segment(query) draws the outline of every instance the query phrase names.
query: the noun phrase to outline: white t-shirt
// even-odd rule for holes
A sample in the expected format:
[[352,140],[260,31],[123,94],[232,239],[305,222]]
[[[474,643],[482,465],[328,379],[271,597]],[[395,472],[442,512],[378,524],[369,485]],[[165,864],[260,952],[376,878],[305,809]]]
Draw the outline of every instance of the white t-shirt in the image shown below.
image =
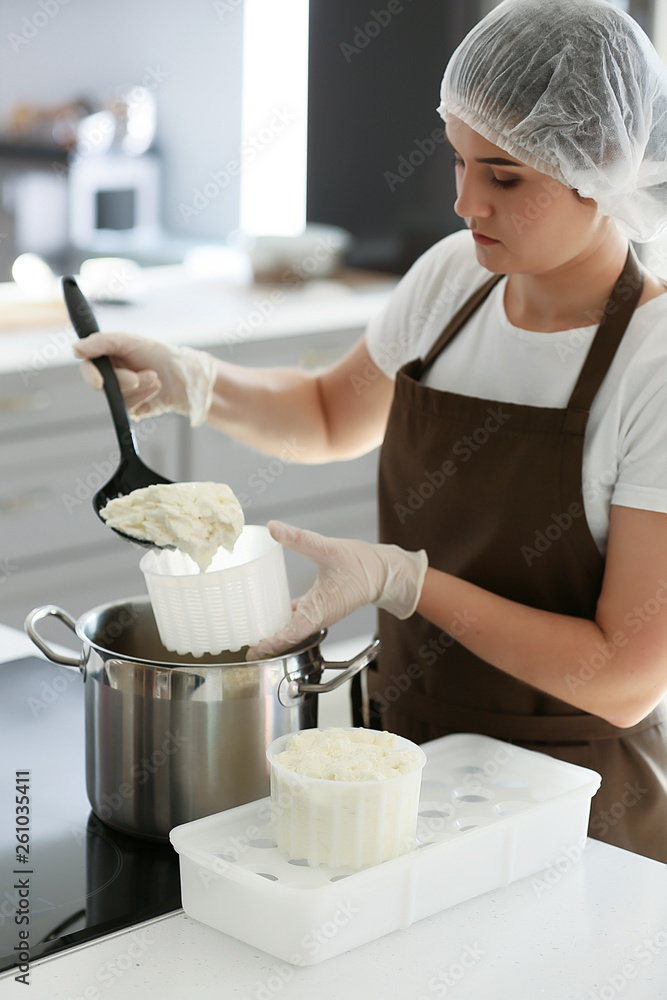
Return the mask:
[[[600,551],[606,553],[610,504],[667,513],[667,293],[650,300],[636,310],[592,406],[585,437],[583,467],[584,505],[588,524]],[[433,388],[486,399],[554,408],[566,407],[598,325],[549,333],[528,331],[511,325],[504,309],[505,276],[427,372],[423,383]],[[463,302],[491,276],[477,261],[471,233],[465,229],[443,239],[423,254],[399,283],[385,309],[367,326],[366,337],[370,356],[383,373],[392,379],[403,364],[426,353]]]

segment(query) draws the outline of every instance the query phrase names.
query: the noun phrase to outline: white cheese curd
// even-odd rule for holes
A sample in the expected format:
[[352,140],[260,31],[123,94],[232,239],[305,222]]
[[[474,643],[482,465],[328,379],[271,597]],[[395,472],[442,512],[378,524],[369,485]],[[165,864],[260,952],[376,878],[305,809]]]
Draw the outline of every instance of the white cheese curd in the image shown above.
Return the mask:
[[348,730],[332,727],[324,730],[305,730],[290,737],[285,750],[274,757],[276,763],[290,770],[308,777],[339,781],[364,781],[383,780],[409,773],[421,765],[421,759],[417,752],[409,748],[398,748],[395,734],[371,730]]
[[100,512],[107,525],[135,538],[161,546],[172,545],[190,556],[204,573],[220,546],[231,552],[244,526],[244,517],[240,503],[228,485],[210,482],[158,484],[135,490],[124,496],[111,500]]
[[415,843],[422,769],[427,758],[420,747],[391,733],[362,729],[332,728],[305,730],[287,737],[279,752],[271,753],[271,827],[276,844],[283,855],[293,860],[306,860],[310,866],[349,867],[356,869],[389,860],[412,849]]

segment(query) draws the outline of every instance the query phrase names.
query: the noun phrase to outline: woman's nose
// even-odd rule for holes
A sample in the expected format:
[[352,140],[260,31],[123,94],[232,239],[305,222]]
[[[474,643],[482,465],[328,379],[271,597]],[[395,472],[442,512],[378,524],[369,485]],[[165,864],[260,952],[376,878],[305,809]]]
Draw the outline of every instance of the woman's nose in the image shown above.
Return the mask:
[[454,210],[459,217],[464,218],[477,217],[486,218],[491,214],[492,210],[485,192],[481,184],[471,176],[470,172],[461,170],[460,175],[457,179],[457,198],[454,204]]

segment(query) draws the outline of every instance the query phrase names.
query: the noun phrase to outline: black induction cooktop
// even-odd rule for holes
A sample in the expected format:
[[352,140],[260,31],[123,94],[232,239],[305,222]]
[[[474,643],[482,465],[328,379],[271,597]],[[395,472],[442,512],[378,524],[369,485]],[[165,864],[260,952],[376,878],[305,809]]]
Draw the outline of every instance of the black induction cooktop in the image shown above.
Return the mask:
[[0,665],[0,972],[18,966],[22,948],[29,944],[31,961],[181,907],[178,856],[170,844],[140,839],[113,831],[93,814],[85,792],[84,687],[80,673],[31,656]]

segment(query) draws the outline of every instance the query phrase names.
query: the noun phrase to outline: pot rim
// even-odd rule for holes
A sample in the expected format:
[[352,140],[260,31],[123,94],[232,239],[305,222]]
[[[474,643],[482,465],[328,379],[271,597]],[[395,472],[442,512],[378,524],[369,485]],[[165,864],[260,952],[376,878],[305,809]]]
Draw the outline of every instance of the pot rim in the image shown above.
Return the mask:
[[107,654],[115,659],[142,664],[147,666],[181,670],[203,669],[219,667],[260,666],[276,665],[286,658],[300,654],[319,646],[326,636],[328,630],[322,629],[313,633],[299,644],[277,655],[258,660],[250,661],[243,659],[233,662],[214,663],[199,661],[197,657],[192,656],[191,661],[182,663],[148,659],[129,654],[115,652],[90,638],[85,631],[85,626],[92,616],[98,616],[110,609],[137,604],[150,607],[150,596],[143,594],[107,602],[82,613],[75,622],[75,633],[85,646],[95,650],[98,654]]

